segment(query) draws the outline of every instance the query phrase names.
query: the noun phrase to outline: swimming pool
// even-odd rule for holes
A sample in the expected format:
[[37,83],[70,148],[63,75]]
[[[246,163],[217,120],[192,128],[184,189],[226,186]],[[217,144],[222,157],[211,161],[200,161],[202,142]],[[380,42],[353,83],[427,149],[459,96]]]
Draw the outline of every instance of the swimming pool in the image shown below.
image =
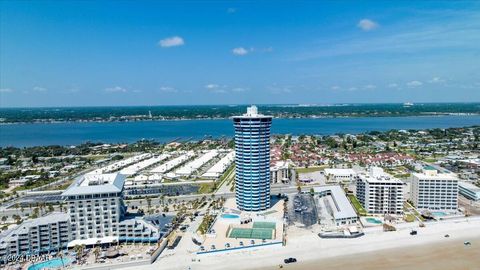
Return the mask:
[[370,223],[377,224],[382,224],[382,221],[375,218],[366,218],[366,221]]
[[222,214],[221,217],[227,219],[234,219],[239,218],[239,215],[233,214]]
[[62,259],[60,258],[58,258],[51,260],[35,264],[28,267],[28,270],[34,270],[49,269],[53,269],[60,268],[64,266],[66,266],[70,264],[72,260],[72,259],[67,257]]
[[439,211],[434,211],[436,212],[431,212],[432,215],[436,217],[442,217],[447,216],[447,213]]

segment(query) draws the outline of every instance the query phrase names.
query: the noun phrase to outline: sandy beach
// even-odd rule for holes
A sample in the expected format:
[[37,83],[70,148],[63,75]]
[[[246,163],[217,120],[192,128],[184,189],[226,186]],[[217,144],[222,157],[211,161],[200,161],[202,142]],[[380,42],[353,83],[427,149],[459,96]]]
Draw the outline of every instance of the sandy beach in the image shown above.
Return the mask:
[[[289,265],[284,265],[283,269],[301,270],[318,269],[341,269],[374,270],[393,269],[404,270],[418,269],[427,270],[473,270],[480,269],[480,237],[473,239],[468,237],[468,240],[476,244],[468,247],[463,244],[464,239],[447,240],[443,242],[411,247],[389,249],[380,251],[361,253],[353,255],[314,260],[315,261],[300,262]],[[279,265],[275,267],[260,268],[255,269],[279,269]]]
[[[297,228],[290,228],[286,247],[280,246],[256,250],[250,250],[238,251],[208,255],[196,255],[191,249],[187,253],[183,248],[168,254],[162,254],[159,259],[152,265],[136,267],[134,270],[147,269],[220,269],[279,269],[280,264],[285,269],[347,269],[352,266],[356,269],[475,269],[480,269],[480,217],[429,223],[423,228],[419,228],[417,224],[413,223],[401,225],[396,232],[384,232],[379,228],[369,228],[365,236],[354,239],[321,239],[313,231]],[[285,265],[283,260],[290,257],[296,257],[299,262],[289,265]],[[418,235],[413,236],[409,234],[412,229],[418,230]],[[472,246],[464,246],[464,240],[470,241]],[[180,245],[190,246],[189,240]],[[445,238],[445,234],[449,234],[449,238]]]

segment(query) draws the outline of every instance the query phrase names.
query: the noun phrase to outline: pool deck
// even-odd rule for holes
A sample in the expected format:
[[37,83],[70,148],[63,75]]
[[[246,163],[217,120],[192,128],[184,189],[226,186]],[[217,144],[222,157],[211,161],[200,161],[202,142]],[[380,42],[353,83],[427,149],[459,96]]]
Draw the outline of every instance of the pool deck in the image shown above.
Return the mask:
[[[365,217],[361,217],[360,220],[361,223],[364,228],[371,227],[372,227],[383,226],[381,225],[385,222],[384,221],[382,217],[374,216],[367,216]],[[376,223],[368,221],[368,219],[374,219],[380,221],[380,223]]]
[[[202,245],[205,249],[204,251],[198,250],[197,254],[204,254],[212,251],[219,250],[229,251],[240,250],[246,248],[253,248],[265,246],[269,244],[281,243],[283,239],[283,201],[279,201],[269,209],[263,212],[256,213],[246,212],[242,212],[239,214],[240,218],[222,218],[221,215],[226,213],[230,213],[229,209],[236,209],[235,201],[233,198],[226,201],[224,207],[226,209],[225,213],[220,213],[212,228],[215,234],[207,234]],[[260,221],[275,222],[276,224],[274,238],[270,240],[252,239],[228,238],[227,236],[230,226],[234,226],[236,228],[251,228],[255,221]],[[246,219],[250,218],[254,221],[246,224],[240,224],[240,220]],[[227,242],[231,246],[226,249]],[[215,249],[211,249],[212,245],[216,247]],[[267,213],[266,215],[262,215],[262,213]],[[251,239],[255,242],[252,244]],[[243,241],[243,245],[239,244]]]
[[[67,256],[62,259],[58,258],[52,258],[48,260],[42,262],[38,262],[25,265],[25,266],[21,268],[27,270],[42,269],[55,269],[60,268],[64,265],[66,267],[70,266],[74,259],[68,256]],[[64,264],[62,264],[61,260],[63,260]],[[40,268],[39,265],[43,265]],[[49,267],[50,268],[45,268],[45,267]],[[58,260],[58,263],[54,263],[57,262]],[[49,265],[52,264],[53,262],[53,265]]]

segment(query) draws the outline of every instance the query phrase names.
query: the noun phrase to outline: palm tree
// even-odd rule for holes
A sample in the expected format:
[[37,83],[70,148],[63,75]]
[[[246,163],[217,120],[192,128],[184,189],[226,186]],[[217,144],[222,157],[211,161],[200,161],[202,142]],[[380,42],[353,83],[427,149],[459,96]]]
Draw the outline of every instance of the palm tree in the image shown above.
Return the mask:
[[147,211],[150,215],[151,203],[152,201],[150,197],[148,197],[147,200]]
[[74,250],[76,253],[76,257],[77,261],[80,260],[80,259],[83,255],[83,249],[84,249],[83,245],[80,245],[78,244],[74,246]]
[[97,262],[97,260],[100,254],[100,249],[98,245],[94,250],[95,262]]

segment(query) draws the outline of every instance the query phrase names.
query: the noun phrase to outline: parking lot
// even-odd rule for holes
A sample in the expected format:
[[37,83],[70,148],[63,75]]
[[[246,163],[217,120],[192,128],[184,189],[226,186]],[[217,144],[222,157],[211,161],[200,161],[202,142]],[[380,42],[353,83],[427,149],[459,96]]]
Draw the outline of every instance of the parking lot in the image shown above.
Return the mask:
[[326,180],[325,181],[325,176],[323,175],[323,171],[315,171],[311,172],[303,172],[298,174],[298,181],[303,184],[317,184],[324,185]]
[[289,196],[288,211],[288,219],[289,225],[293,225],[306,227],[310,227],[315,224],[317,224],[318,218],[317,210],[315,204],[313,197],[309,194],[297,194]]
[[475,202],[468,199],[462,196],[459,196],[459,207],[460,207],[464,208],[466,212],[470,215],[480,215],[480,202]]

